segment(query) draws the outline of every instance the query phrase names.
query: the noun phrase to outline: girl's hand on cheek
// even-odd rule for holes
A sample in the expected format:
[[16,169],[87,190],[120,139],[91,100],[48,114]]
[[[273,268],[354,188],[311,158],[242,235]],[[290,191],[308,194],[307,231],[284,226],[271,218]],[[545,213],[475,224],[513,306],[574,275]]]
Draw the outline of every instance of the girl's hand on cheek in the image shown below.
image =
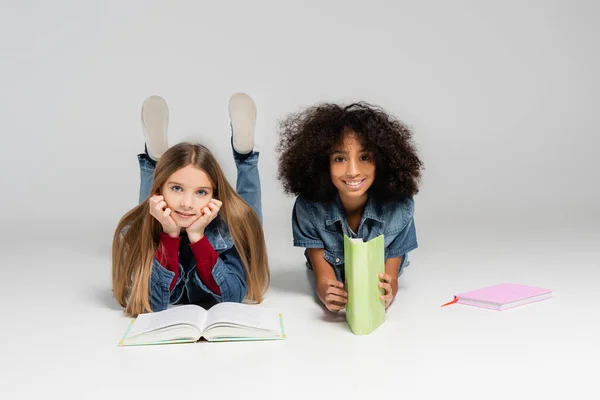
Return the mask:
[[207,206],[201,210],[201,214],[190,226],[185,229],[192,244],[198,241],[203,238],[205,229],[216,217],[222,205],[222,202],[216,199],[211,199]]
[[153,195],[148,201],[149,209],[149,213],[162,225],[163,232],[173,237],[179,237],[180,229],[171,216],[171,209],[167,207],[167,203],[164,201],[164,197],[160,195]]

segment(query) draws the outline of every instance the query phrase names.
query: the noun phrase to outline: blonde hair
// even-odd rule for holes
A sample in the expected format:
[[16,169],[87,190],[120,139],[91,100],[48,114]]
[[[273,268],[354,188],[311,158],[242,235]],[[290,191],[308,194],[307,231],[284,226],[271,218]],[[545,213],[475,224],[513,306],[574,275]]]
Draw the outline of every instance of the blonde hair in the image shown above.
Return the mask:
[[260,303],[270,283],[270,275],[263,229],[257,214],[235,191],[227,180],[212,153],[202,145],[187,143],[180,143],[169,148],[157,163],[149,196],[137,206],[132,209],[121,218],[114,233],[112,249],[112,289],[116,299],[129,316],[135,317],[141,313],[152,312],[149,297],[149,283],[154,255],[159,245],[162,226],[149,212],[148,198],[155,194],[159,194],[162,187],[171,175],[185,166],[192,165],[204,171],[214,184],[214,196],[223,202],[219,213],[220,217],[227,223],[235,246],[245,269],[247,286],[246,299]]

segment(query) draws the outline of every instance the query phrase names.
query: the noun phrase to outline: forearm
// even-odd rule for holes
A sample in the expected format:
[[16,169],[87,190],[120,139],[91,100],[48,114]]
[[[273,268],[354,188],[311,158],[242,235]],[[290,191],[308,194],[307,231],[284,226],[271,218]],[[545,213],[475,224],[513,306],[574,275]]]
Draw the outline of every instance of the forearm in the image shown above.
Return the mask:
[[310,260],[315,277],[317,293],[321,301],[325,303],[324,294],[324,290],[326,290],[328,280],[337,280],[334,269],[323,257],[324,249],[312,248],[307,249],[309,260]]
[[221,296],[221,291],[219,286],[213,276],[212,272],[219,258],[218,254],[214,249],[206,237],[202,235],[199,240],[197,237],[190,237],[190,247],[194,256],[196,265],[196,271],[200,280],[213,292]]
[[398,291],[398,277],[396,276],[397,277],[392,276],[391,282],[392,292],[393,298],[395,298]]
[[170,283],[169,291],[172,291],[179,277],[179,273],[180,271],[178,257],[180,238],[178,237],[173,237],[161,231],[159,245],[155,253],[155,257],[159,264],[166,269],[174,273],[173,279]]
[[[220,289],[220,295],[217,299],[223,302],[242,302],[246,296],[247,288],[246,276],[241,259],[232,257],[230,253],[223,257],[219,257],[213,271],[213,275]],[[230,249],[228,253],[233,252]]]
[[191,245],[196,261],[196,272],[192,275],[201,289],[210,294],[219,302],[240,302],[245,298],[247,291],[247,287],[245,270],[242,262],[237,250],[233,247],[220,254],[215,251],[206,236],[200,246],[196,246],[197,242]]
[[385,273],[391,277],[390,285],[392,290],[392,295],[394,299],[398,291],[398,277],[400,265],[401,265],[402,257],[397,257],[395,258],[391,258],[386,260],[385,265]]
[[152,270],[149,285],[149,298],[152,311],[162,311],[168,307],[171,298],[177,298],[181,292],[182,288],[181,278],[177,278],[174,272],[169,270],[159,263],[158,259],[155,258],[152,263]]

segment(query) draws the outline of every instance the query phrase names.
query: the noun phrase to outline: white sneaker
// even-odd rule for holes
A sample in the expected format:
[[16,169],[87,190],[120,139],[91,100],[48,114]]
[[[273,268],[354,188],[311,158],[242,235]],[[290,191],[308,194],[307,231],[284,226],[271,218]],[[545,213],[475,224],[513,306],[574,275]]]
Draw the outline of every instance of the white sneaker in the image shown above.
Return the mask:
[[229,106],[229,113],[231,124],[234,150],[241,154],[246,154],[251,152],[254,147],[255,128],[257,112],[256,106],[251,97],[244,93],[236,93],[230,97]]
[[158,161],[168,148],[167,132],[169,116],[169,110],[166,101],[160,96],[154,95],[147,98],[142,105],[141,116],[141,121],[145,139],[147,151],[149,155],[154,161]]

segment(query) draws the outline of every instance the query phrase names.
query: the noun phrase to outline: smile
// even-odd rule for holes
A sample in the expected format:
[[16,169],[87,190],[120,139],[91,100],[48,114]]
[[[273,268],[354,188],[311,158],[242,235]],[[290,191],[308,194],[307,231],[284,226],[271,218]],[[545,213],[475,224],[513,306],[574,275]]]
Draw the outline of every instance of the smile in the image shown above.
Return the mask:
[[190,218],[194,216],[196,214],[190,214],[184,213],[177,211],[174,212],[180,217],[183,218]]
[[350,188],[355,189],[360,187],[366,179],[361,179],[363,180],[344,181],[345,185],[349,187]]

